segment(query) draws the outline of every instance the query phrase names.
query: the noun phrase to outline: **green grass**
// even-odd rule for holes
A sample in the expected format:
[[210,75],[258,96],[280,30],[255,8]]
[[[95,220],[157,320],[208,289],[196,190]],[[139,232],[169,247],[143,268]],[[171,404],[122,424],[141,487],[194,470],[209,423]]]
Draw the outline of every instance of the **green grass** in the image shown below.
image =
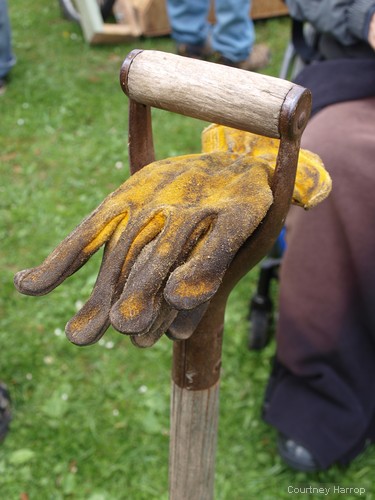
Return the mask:
[[[100,256],[96,257],[77,274],[48,296],[36,298],[18,295],[13,286],[14,272],[38,264],[59,241],[112,190],[127,178],[127,101],[118,84],[119,69],[127,53],[136,47],[173,51],[173,44],[168,37],[106,47],[89,47],[84,41],[79,27],[62,19],[56,2],[13,0],[9,2],[13,31],[14,49],[18,59],[8,90],[0,99],[1,132],[0,253],[0,341],[1,349],[0,378],[8,383],[12,396],[14,416],[10,433],[0,447],[0,499],[145,500],[167,498],[169,406],[171,343],[166,337],[150,350],[137,350],[126,338],[111,330],[99,344],[81,349],[69,343],[63,333],[64,325],[89,294],[96,277]],[[328,472],[310,475],[295,473],[282,464],[275,449],[275,432],[263,422],[260,415],[263,395],[275,346],[273,342],[261,353],[249,352],[246,346],[248,301],[254,290],[257,271],[254,270],[241,281],[232,294],[227,308],[216,475],[216,500],[298,498],[287,491],[289,485],[319,485],[323,483],[365,487],[369,499],[374,495],[375,449],[369,449],[346,469],[333,468]],[[202,122],[156,110],[153,115],[157,158],[199,151]],[[288,19],[277,19],[256,24],[258,40],[270,43],[274,59],[266,73],[277,74],[289,31]]]

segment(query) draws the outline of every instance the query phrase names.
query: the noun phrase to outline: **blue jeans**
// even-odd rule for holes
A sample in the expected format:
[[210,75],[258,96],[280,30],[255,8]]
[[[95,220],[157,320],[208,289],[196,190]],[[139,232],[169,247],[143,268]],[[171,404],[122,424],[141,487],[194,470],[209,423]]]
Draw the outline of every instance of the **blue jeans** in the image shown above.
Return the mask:
[[210,0],[167,0],[167,8],[172,31],[171,36],[178,44],[201,45],[209,38],[211,47],[229,60],[236,62],[245,60],[250,53],[255,39],[254,25],[249,16],[251,1],[247,0],[215,0],[215,12],[216,24],[212,26],[207,20],[210,4]]
[[0,78],[4,78],[8,74],[10,70],[14,65],[16,61],[12,53],[11,42],[11,31],[9,19],[8,15],[7,4],[6,0],[0,0]]

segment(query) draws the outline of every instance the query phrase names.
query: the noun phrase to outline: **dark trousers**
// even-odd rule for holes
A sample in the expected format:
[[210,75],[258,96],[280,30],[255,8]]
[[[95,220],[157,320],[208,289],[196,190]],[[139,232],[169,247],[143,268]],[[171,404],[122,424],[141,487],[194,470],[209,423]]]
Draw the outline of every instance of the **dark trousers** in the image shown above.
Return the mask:
[[267,388],[264,418],[269,423],[310,450],[323,469],[335,462],[347,463],[362,450],[366,442],[375,438],[375,98],[330,105],[312,118],[303,136],[303,147],[320,155],[333,180],[332,194],[321,204],[307,213],[297,207],[292,209],[287,221],[287,248],[282,264],[280,280],[280,313],[277,331],[277,349],[274,369]]

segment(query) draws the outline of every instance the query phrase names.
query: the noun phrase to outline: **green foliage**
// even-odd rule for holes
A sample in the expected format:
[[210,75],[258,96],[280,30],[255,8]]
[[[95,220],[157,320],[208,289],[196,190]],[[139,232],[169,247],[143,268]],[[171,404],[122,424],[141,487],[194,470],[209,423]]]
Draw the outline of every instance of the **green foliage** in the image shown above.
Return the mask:
[[[127,178],[127,101],[118,84],[119,69],[127,53],[135,47],[174,51],[170,38],[144,39],[116,46],[90,47],[84,42],[80,27],[61,18],[57,1],[12,0],[9,4],[17,62],[7,92],[0,98],[1,134],[0,163],[1,174],[0,195],[0,339],[1,345],[0,378],[8,384],[12,398],[13,419],[10,433],[0,447],[0,496],[5,499],[144,500],[167,498],[171,343],[166,337],[150,350],[137,350],[126,338],[111,330],[94,346],[79,348],[66,341],[63,331],[66,322],[89,295],[98,270],[100,255],[50,295],[38,298],[21,296],[15,291],[12,280],[16,271],[39,263],[60,240],[111,191]],[[346,470],[335,468],[323,474],[296,474],[283,465],[276,452],[274,431],[261,420],[262,399],[275,346],[272,342],[262,353],[247,351],[247,312],[257,273],[254,269],[234,290],[227,308],[216,475],[216,499],[221,500],[288,498],[287,487],[291,484],[322,484],[359,485],[365,487],[369,498],[375,492],[372,479],[375,462],[375,450],[370,448]],[[156,110],[153,115],[157,158],[200,151],[201,122]],[[270,43],[274,59],[266,73],[277,74],[289,32],[287,18],[257,23],[258,40]]]

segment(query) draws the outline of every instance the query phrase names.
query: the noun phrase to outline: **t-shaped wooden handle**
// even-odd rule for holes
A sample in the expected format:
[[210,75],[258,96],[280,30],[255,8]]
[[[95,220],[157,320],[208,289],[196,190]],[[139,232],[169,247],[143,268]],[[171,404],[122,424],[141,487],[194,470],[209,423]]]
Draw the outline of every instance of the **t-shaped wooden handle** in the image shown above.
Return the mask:
[[275,138],[282,138],[280,123],[283,108],[289,97],[290,119],[293,123],[293,133],[301,134],[307,121],[306,106],[299,111],[299,102],[311,99],[309,91],[288,81],[273,77],[194,59],[157,51],[144,51],[136,50],[131,52],[125,60],[121,70],[120,79],[123,90],[130,98],[139,103],[196,118]]

